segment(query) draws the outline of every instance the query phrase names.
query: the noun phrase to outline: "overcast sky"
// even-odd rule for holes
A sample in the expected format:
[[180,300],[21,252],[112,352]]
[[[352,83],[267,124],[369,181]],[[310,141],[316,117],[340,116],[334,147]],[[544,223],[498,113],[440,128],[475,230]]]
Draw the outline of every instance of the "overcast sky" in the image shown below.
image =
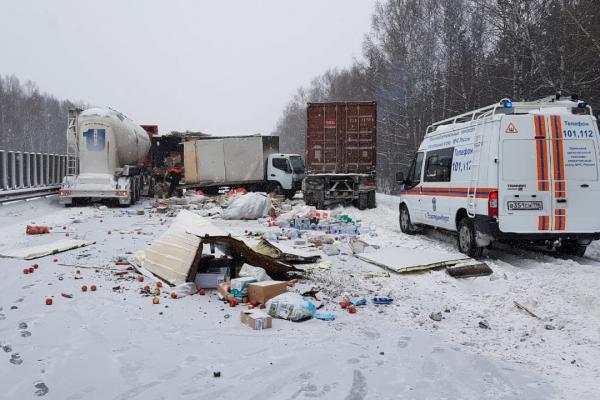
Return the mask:
[[62,1],[0,0],[0,74],[14,74],[22,80],[34,80],[42,90],[59,98],[80,99],[95,105],[106,105],[120,110],[139,123],[157,123],[163,133],[170,130],[199,130],[217,135],[232,134],[271,133],[286,103],[299,85],[304,85],[328,68],[349,66],[354,58],[360,58],[364,35],[368,32],[375,0],[266,0],[156,1],[152,0]]

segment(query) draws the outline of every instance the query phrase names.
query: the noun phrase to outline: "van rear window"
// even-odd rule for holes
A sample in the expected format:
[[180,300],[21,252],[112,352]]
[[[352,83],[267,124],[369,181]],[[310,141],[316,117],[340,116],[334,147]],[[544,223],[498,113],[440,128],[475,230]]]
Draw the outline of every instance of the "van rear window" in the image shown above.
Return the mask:
[[502,152],[502,178],[506,181],[537,181],[537,175],[536,143],[534,139],[512,139],[503,141]]
[[451,172],[452,160],[454,152],[454,147],[450,148],[442,149],[428,152],[426,158],[424,182],[449,182],[451,179]]

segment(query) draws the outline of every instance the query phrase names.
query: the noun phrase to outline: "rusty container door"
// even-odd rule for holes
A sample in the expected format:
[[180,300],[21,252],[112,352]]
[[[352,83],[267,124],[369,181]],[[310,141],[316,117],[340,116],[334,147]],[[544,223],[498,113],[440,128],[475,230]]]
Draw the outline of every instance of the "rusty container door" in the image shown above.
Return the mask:
[[335,103],[309,103],[307,109],[306,152],[306,161],[308,173],[374,173],[376,169],[376,102],[337,102]]

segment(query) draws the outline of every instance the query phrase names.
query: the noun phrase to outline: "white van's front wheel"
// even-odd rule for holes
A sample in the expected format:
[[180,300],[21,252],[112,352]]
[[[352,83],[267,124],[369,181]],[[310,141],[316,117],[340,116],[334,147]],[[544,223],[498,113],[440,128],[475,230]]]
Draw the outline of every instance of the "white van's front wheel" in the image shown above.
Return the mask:
[[400,228],[402,232],[409,235],[413,235],[416,233],[416,229],[414,227],[411,222],[410,215],[407,207],[403,204],[400,207],[399,220]]
[[458,247],[460,251],[470,257],[477,258],[481,256],[483,251],[483,247],[477,247],[476,236],[475,238],[476,233],[472,221],[466,217],[460,220],[458,230]]

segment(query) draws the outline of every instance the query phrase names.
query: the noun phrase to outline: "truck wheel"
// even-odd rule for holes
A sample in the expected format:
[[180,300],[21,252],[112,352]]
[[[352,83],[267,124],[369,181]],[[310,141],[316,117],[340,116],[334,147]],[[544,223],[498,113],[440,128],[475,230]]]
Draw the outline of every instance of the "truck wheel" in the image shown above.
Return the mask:
[[284,192],[280,184],[276,182],[273,182],[270,187],[269,193],[273,193],[276,195],[280,195],[284,193]]
[[478,247],[475,236],[476,232],[472,222],[468,217],[466,217],[460,220],[458,228],[458,237],[457,242],[459,251],[468,256],[474,258],[480,258],[483,252],[483,247]]
[[359,193],[357,204],[357,208],[360,210],[364,210],[367,209],[368,203],[368,194],[366,193]]
[[376,202],[376,193],[377,192],[373,191],[368,192],[367,208],[369,209],[373,209],[377,207]]
[[400,207],[399,216],[399,222],[401,231],[405,234],[410,235],[416,235],[416,230],[413,224],[412,224],[408,208],[403,203]]

